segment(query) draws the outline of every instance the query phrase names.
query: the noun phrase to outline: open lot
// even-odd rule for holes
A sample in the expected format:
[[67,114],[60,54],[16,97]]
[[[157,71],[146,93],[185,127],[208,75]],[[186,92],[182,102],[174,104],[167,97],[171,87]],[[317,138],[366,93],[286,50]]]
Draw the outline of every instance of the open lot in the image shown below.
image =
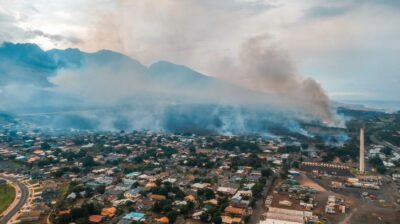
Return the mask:
[[2,186],[0,186],[0,214],[8,208],[8,207],[13,201],[15,197],[15,190],[12,186],[7,184],[8,185]]
[[309,178],[308,178],[306,174],[302,172],[301,171],[299,176],[295,178],[295,179],[300,182],[298,183],[302,186],[306,186],[312,188],[317,191],[320,192],[326,192],[326,189],[320,185]]
[[[381,186],[381,189],[377,190],[372,190],[348,187],[343,189],[334,189],[329,186],[330,181],[329,178],[316,179],[311,176],[307,177],[327,190],[329,194],[344,198],[350,206],[350,208],[345,217],[341,215],[325,215],[331,223],[340,223],[344,224],[349,223],[363,223],[367,224],[371,223],[399,223],[400,217],[400,207],[395,201],[394,192],[396,192],[396,188],[393,184],[387,183]],[[364,192],[367,192],[376,196],[376,200],[365,199],[360,195]],[[327,201],[321,198],[324,194],[317,195],[318,201]]]

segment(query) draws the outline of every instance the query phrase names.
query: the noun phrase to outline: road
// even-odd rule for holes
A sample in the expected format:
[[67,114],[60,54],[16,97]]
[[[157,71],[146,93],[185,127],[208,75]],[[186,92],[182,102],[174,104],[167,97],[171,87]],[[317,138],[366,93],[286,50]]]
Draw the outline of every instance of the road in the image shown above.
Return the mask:
[[16,189],[17,194],[17,198],[19,193],[20,197],[16,203],[13,202],[10,206],[13,206],[13,208],[9,210],[8,211],[0,220],[0,224],[5,224],[9,223],[12,218],[18,213],[25,204],[27,201],[29,197],[29,190],[27,186],[15,178],[7,176],[1,175],[1,177],[7,180],[12,182],[20,189]]
[[256,205],[253,209],[253,212],[248,223],[251,224],[258,224],[260,221],[262,215],[265,211],[264,205],[264,201],[269,191],[274,179],[275,179],[275,175],[272,175],[268,178],[263,190],[262,197],[261,197],[256,201]]

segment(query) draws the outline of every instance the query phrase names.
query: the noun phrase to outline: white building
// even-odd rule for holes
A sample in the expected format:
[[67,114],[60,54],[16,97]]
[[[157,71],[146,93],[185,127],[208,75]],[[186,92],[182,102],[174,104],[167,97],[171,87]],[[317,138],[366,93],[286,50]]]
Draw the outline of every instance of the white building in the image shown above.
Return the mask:
[[312,213],[313,212],[295,210],[278,208],[274,207],[270,207],[269,210],[266,215],[266,219],[259,222],[259,224],[303,224],[308,220],[316,219],[315,218]]

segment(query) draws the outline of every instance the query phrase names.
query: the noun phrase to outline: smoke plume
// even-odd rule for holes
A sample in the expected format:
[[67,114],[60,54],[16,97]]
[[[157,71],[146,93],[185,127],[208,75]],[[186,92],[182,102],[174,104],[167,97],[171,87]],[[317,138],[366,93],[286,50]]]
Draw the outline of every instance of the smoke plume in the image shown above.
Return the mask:
[[[221,78],[254,91],[260,91],[271,94],[272,99],[264,99],[265,103],[279,100],[280,106],[298,110],[300,113],[305,112],[327,122],[332,122],[332,115],[329,106],[329,99],[321,87],[314,79],[301,77],[297,72],[295,66],[288,53],[275,41],[271,35],[260,35],[249,38],[238,48],[233,47],[229,52],[221,51],[226,43],[217,40],[223,38],[230,39],[226,34],[234,32],[234,24],[242,24],[243,12],[237,11],[233,14],[223,13],[222,9],[229,7],[240,9],[246,5],[236,1],[222,1],[217,5],[212,1],[188,1],[184,3],[161,1],[157,4],[146,2],[117,1],[107,10],[93,6],[99,15],[98,20],[91,29],[84,47],[90,49],[109,48],[114,49],[148,63],[152,63],[156,60],[165,59],[190,66],[199,67],[209,75]],[[212,68],[216,61],[223,61],[227,58],[231,59],[228,63],[218,64],[217,69]],[[201,42],[207,33],[207,39],[215,39],[211,42]],[[139,15],[143,20],[136,19]],[[215,7],[210,10],[210,4]]]
[[249,39],[241,46],[238,57],[238,63],[231,65],[230,72],[231,76],[227,78],[233,82],[238,83],[251,89],[273,94],[278,97],[282,97],[282,104],[288,104],[305,111],[327,122],[332,122],[332,115],[329,104],[329,99],[319,84],[313,78],[303,78],[297,74],[294,64],[289,56],[278,43],[274,42],[273,38],[268,35],[254,37]]
[[[216,78],[204,75],[184,66],[165,61],[155,63],[148,67],[120,53],[104,50],[94,53],[86,53],[76,49],[56,50],[44,51],[35,45],[6,43],[0,47],[0,58],[3,57],[0,67],[4,72],[0,87],[0,105],[3,110],[13,112],[42,126],[61,129],[69,128],[99,130],[144,130],[179,132],[216,133],[229,134],[270,133],[271,129],[284,129],[302,133],[299,123],[318,122],[326,115],[315,112],[316,102],[309,99],[311,94],[318,85],[309,80],[302,80],[288,71],[281,72],[277,66],[271,74],[283,74],[276,77],[265,75],[267,71],[271,71],[270,67],[285,64],[290,65],[281,54],[262,51],[258,52],[259,48],[243,48],[240,55],[242,59],[236,75],[249,74],[241,85],[235,85]],[[265,65],[261,59],[267,56],[274,59],[271,65]],[[5,58],[9,58],[8,62],[4,64]],[[316,98],[322,93],[317,91]],[[33,82],[30,78],[38,78]],[[25,74],[20,77],[15,74]],[[35,58],[40,58],[39,63]],[[235,73],[232,77],[237,78]]]

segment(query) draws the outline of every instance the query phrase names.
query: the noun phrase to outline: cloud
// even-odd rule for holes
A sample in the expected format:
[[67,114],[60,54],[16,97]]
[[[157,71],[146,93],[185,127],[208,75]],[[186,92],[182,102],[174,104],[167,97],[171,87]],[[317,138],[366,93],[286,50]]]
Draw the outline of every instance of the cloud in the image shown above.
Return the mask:
[[331,1],[319,1],[318,4],[303,10],[304,14],[304,18],[298,22],[304,22],[310,20],[316,20],[331,18],[335,17],[342,16],[355,10],[364,7],[364,6],[371,7],[381,6],[386,7],[389,9],[400,7],[400,1],[396,0],[383,0],[379,1],[371,0],[354,0],[339,2],[341,1]]
[[[51,34],[38,29],[31,29],[20,25],[20,23],[24,21],[29,20],[29,15],[22,13],[11,13],[0,8],[0,42],[8,41],[19,42],[27,42],[34,40],[38,38],[45,38],[52,42],[59,44],[68,45],[75,45],[82,44],[83,40],[77,37],[73,36],[68,36],[57,34]],[[27,12],[38,13],[38,10],[34,6],[28,7]]]
[[345,5],[343,6],[317,6],[304,10],[304,14],[305,20],[314,20],[328,18],[344,15],[352,10],[357,6],[355,5]]
[[52,34],[46,33],[40,30],[25,30],[26,34],[32,38],[41,37],[47,38],[52,41],[57,42],[66,42],[70,44],[74,44],[74,45],[83,43],[83,40],[80,39],[76,37],[70,36],[65,36],[56,34]]
[[400,7],[400,1],[396,0],[378,0],[380,1],[372,0],[354,0],[355,3],[363,4],[364,3],[374,5],[380,5],[388,7]]
[[24,30],[17,25],[17,21],[15,17],[10,15],[5,12],[1,10],[0,11],[0,42],[7,41],[21,40],[25,40],[26,38],[26,34]]
[[220,10],[225,11],[230,13],[234,12],[243,13],[249,15],[251,15],[263,13],[275,7],[277,7],[273,4],[267,2],[263,0],[223,0],[217,1],[209,0],[205,0],[200,4],[204,4],[208,6],[206,7],[217,8]]

